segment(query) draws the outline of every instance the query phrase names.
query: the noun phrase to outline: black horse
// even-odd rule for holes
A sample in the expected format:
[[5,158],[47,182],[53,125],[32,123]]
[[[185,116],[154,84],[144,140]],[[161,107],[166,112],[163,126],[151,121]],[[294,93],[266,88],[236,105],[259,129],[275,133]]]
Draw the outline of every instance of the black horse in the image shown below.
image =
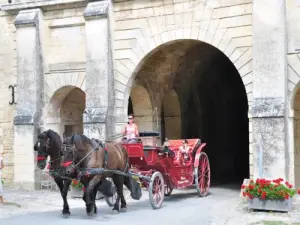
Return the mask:
[[[67,199],[67,195],[71,182],[71,178],[76,178],[77,173],[69,174],[68,180],[64,175],[64,167],[61,166],[62,158],[61,152],[62,144],[61,136],[51,129],[48,130],[41,133],[37,136],[37,140],[34,146],[34,150],[37,151],[37,165],[39,169],[43,170],[46,166],[47,162],[46,162],[48,155],[50,158],[50,169],[54,174],[53,178],[55,182],[59,188],[61,195],[63,199],[63,208],[62,213],[65,217],[70,215],[69,205]],[[106,192],[101,191],[100,186],[99,190],[107,197],[111,197],[113,194],[105,189]]]

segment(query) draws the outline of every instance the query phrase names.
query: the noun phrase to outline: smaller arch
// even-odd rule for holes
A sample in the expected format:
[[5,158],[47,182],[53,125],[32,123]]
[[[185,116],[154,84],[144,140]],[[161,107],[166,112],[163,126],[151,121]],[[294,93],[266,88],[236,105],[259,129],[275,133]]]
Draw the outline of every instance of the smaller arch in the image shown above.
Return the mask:
[[135,123],[139,126],[139,131],[149,131],[153,130],[153,120],[152,113],[153,115],[153,110],[149,94],[145,88],[143,86],[139,85],[135,85],[131,90],[130,97],[132,102],[132,106],[135,119]]
[[289,98],[289,106],[290,108],[288,109],[293,110],[294,110],[295,104],[295,100],[298,90],[299,92],[300,86],[300,81],[298,81],[298,83],[294,86],[293,90],[290,95]]
[[173,89],[172,89],[165,94],[162,105],[163,107],[162,113],[163,111],[162,119],[163,123],[162,125],[163,133],[162,135],[170,139],[180,139],[181,137],[181,113],[180,102],[177,94],[175,90]]
[[85,108],[85,92],[79,88],[75,86],[68,85],[57,89],[51,97],[47,107],[45,111],[45,123],[48,129],[52,129],[56,131],[61,135],[66,135],[68,136],[74,133],[83,133],[83,112]]

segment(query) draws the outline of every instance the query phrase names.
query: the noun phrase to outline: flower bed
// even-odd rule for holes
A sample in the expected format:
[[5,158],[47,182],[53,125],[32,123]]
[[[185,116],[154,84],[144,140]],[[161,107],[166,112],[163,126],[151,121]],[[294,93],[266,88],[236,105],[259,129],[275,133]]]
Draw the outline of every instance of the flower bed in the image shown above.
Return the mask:
[[[71,193],[70,191],[71,197],[76,198],[82,198],[83,196],[83,192],[85,191],[85,187],[84,186],[79,180],[73,179],[71,185]],[[100,194],[99,190],[96,195],[96,198],[97,200],[103,198],[103,196],[101,192]]]
[[282,182],[285,181],[281,178],[275,180],[257,179],[256,181],[250,180],[250,183],[247,185],[242,185],[243,196],[248,198],[249,208],[254,209],[268,210],[281,211],[290,211],[292,203],[292,198],[296,193],[300,194],[300,191],[295,189],[292,185],[287,182]]

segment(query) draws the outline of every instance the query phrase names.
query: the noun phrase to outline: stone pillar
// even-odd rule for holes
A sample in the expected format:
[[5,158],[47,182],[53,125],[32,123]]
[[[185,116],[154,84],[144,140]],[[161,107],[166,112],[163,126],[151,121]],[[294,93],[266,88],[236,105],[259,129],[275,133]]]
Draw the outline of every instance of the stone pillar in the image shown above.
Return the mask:
[[17,57],[17,68],[18,74],[17,78],[18,96],[18,100],[16,108],[16,114],[14,118],[14,181],[16,184],[26,188],[33,188],[36,180],[35,171],[36,165],[33,147],[38,132],[39,132],[42,121],[41,120],[41,113],[43,101],[43,72],[42,53],[40,35],[41,20],[42,15],[41,10],[37,9],[29,10],[20,11],[16,17],[14,23],[16,27]]
[[[298,173],[294,170],[296,169],[295,160],[296,155],[295,146],[295,139],[297,138],[295,133],[295,129],[294,126],[296,126],[295,121],[296,123],[295,119],[294,110],[292,110],[290,109],[288,113],[287,124],[287,131],[285,131],[289,134],[287,138],[288,145],[289,159],[289,165],[286,166],[289,167],[288,176],[288,180],[291,184],[296,185],[296,180],[299,180],[294,176]],[[299,187],[298,183],[297,186],[298,187]]]
[[286,103],[287,89],[286,79],[287,73],[286,69],[287,65],[287,47],[285,21],[285,0],[254,0],[253,3],[253,105],[251,110],[253,129],[253,150],[254,178],[260,177],[269,178],[276,178],[281,177],[285,180],[287,177],[288,149],[285,135],[286,131],[285,106]]
[[98,1],[89,3],[85,9],[84,13],[85,23],[86,51],[86,112],[84,115],[84,133],[88,136],[103,139],[107,136],[113,135],[115,129],[113,112],[114,106],[113,73],[112,67],[111,46],[109,23],[109,8],[110,4],[109,1]]

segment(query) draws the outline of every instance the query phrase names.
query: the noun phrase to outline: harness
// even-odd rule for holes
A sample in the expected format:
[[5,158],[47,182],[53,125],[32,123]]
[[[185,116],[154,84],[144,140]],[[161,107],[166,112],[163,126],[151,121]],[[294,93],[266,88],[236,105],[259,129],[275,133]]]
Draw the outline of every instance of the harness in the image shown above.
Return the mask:
[[[99,144],[95,147],[89,152],[77,163],[75,163],[75,154],[76,150],[73,147],[66,145],[64,147],[72,150],[73,158],[73,160],[71,161],[65,162],[63,163],[63,167],[67,167],[71,165],[72,165],[72,168],[78,172],[78,179],[80,179],[82,175],[87,175],[85,176],[100,174],[100,173],[109,172],[114,172],[116,171],[109,170],[107,169],[108,161],[108,150],[105,145],[105,142],[93,139]],[[99,150],[99,145],[104,151],[104,168],[83,169],[78,169],[78,165],[91,154],[95,151]],[[127,159],[126,165],[123,172],[120,173],[123,173],[128,169],[129,165],[128,161]]]

